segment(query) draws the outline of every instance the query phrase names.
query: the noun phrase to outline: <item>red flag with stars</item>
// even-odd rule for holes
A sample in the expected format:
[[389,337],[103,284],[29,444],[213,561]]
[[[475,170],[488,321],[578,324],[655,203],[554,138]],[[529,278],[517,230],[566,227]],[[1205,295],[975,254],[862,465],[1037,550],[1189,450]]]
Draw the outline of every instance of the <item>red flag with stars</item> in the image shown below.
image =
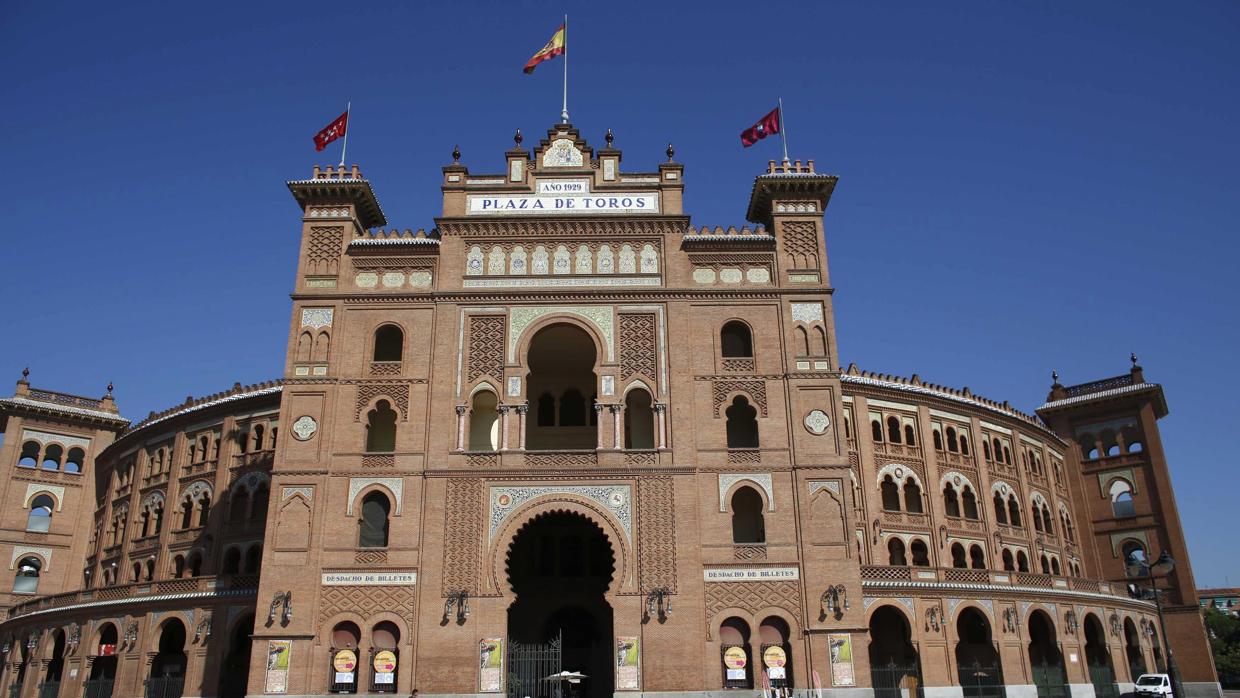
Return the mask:
[[758,141],[770,135],[781,133],[780,132],[781,127],[780,110],[779,106],[759,120],[752,126],[741,133],[741,141],[744,147],[748,147],[753,145]]
[[335,140],[342,137],[346,134],[349,113],[348,110],[314,136],[316,151],[322,151],[329,144]]

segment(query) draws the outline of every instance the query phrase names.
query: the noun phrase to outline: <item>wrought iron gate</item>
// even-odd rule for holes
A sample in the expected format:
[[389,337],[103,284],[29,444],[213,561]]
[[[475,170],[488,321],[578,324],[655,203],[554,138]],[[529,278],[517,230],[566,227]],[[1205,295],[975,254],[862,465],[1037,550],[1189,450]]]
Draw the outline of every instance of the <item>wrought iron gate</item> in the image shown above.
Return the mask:
[[1095,698],[1119,698],[1120,694],[1119,688],[1115,681],[1114,672],[1109,664],[1088,664],[1088,670],[1091,682],[1094,688]]
[[[875,698],[923,698],[924,695],[919,664],[898,664],[893,661],[885,665],[871,666],[871,677]],[[914,686],[916,691],[910,691]]]
[[959,665],[958,670],[958,676],[964,698],[1004,698],[1006,694],[1005,686],[1001,666],[997,664],[981,664],[977,660],[968,665]]
[[514,641],[510,638],[507,643],[506,670],[506,690],[508,698],[560,698],[562,681],[545,681],[545,677],[562,672],[562,634],[558,634],[547,643],[522,643]]
[[1062,664],[1050,664],[1043,662],[1031,666],[1033,680],[1037,690],[1038,698],[1069,698],[1069,690],[1066,684],[1066,678]]

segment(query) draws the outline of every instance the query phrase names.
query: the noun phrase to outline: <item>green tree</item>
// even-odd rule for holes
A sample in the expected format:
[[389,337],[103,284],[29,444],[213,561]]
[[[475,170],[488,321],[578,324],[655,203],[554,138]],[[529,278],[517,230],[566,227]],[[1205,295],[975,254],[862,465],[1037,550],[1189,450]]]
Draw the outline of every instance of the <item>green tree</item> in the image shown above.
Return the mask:
[[1204,620],[1210,641],[1215,664],[1221,680],[1228,683],[1240,680],[1240,620],[1214,608],[1206,608],[1204,612]]

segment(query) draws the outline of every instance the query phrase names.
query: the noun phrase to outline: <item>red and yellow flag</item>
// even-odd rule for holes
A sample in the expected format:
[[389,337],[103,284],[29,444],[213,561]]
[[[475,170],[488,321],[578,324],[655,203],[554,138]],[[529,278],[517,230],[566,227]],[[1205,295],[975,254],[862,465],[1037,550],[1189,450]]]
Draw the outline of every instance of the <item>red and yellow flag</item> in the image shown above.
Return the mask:
[[562,24],[545,45],[529,59],[523,70],[524,74],[531,74],[537,65],[543,62],[564,54],[566,49],[566,25]]

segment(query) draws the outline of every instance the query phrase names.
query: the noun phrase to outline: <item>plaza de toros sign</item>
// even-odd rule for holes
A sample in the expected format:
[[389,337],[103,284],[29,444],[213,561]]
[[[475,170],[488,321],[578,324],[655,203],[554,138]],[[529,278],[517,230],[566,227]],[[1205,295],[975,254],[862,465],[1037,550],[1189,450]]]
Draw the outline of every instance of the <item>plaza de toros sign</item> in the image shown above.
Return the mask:
[[536,192],[532,194],[481,194],[468,196],[467,215],[582,215],[646,213],[657,214],[659,210],[659,194],[655,192],[591,192],[588,181],[584,179],[538,180]]

